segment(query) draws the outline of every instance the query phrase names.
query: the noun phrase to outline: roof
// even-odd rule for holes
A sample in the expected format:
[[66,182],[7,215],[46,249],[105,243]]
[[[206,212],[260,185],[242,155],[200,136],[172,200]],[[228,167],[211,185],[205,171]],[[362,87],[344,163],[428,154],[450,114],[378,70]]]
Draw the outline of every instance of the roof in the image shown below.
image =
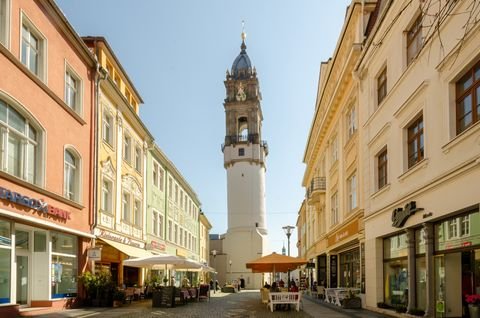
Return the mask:
[[252,74],[252,65],[249,57],[246,52],[246,46],[244,40],[242,42],[240,54],[237,56],[232,65],[231,73],[233,78],[236,79],[240,79],[248,77]]

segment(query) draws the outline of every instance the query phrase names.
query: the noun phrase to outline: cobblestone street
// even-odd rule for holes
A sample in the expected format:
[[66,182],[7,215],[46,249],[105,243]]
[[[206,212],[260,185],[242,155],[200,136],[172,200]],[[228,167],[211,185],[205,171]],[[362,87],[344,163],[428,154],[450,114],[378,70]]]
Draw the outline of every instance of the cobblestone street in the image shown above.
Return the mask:
[[207,317],[211,318],[216,317],[229,317],[233,318],[248,317],[288,317],[292,318],[309,317],[336,318],[364,318],[371,317],[375,318],[388,317],[364,310],[345,310],[333,305],[325,304],[324,302],[306,297],[303,300],[301,312],[296,312],[293,308],[289,311],[280,311],[270,312],[266,305],[260,302],[260,295],[258,291],[241,291],[243,292],[232,294],[221,293],[213,294],[210,301],[194,302],[172,308],[151,308],[151,300],[137,301],[119,308],[93,308],[69,310],[64,312],[38,316],[36,317],[65,318],[75,318],[98,317],[105,318],[170,317],[182,317],[186,318]]

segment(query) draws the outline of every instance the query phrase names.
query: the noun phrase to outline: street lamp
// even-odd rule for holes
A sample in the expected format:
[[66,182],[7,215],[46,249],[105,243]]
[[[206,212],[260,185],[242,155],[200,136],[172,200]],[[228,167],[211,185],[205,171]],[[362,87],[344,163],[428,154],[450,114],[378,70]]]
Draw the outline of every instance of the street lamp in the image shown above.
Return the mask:
[[[282,228],[284,231],[287,237],[288,253],[287,255],[290,256],[290,237],[292,233],[295,228],[294,226],[286,225],[288,226],[283,226]],[[290,282],[290,270],[288,270],[288,278],[287,286],[289,286]]]
[[214,268],[215,268],[213,284],[214,294],[216,291],[216,261],[217,249],[216,251],[215,249],[211,251],[214,259]]

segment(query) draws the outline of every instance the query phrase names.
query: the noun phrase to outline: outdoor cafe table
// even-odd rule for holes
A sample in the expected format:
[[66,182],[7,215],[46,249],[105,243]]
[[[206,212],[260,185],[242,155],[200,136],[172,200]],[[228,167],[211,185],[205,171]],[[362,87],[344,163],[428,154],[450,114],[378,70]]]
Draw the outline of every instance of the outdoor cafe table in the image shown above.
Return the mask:
[[354,294],[356,294],[360,292],[360,288],[352,288],[342,287],[340,288],[325,288],[325,302],[334,304],[338,306],[342,306],[340,300],[344,298],[345,297],[339,297],[346,292],[350,291]]

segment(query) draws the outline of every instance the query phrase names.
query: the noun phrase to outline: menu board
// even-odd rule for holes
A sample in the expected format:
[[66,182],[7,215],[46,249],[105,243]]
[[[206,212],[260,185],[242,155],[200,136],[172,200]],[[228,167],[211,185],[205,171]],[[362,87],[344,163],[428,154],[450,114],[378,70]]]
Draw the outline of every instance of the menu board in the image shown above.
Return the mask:
[[161,289],[159,290],[154,291],[152,295],[152,307],[161,307],[162,305],[170,307],[174,307],[175,305],[175,287],[161,287]]
[[337,275],[338,277],[337,268],[338,268],[337,263],[338,265],[337,260],[338,260],[337,255],[330,255],[330,288],[337,288]]

